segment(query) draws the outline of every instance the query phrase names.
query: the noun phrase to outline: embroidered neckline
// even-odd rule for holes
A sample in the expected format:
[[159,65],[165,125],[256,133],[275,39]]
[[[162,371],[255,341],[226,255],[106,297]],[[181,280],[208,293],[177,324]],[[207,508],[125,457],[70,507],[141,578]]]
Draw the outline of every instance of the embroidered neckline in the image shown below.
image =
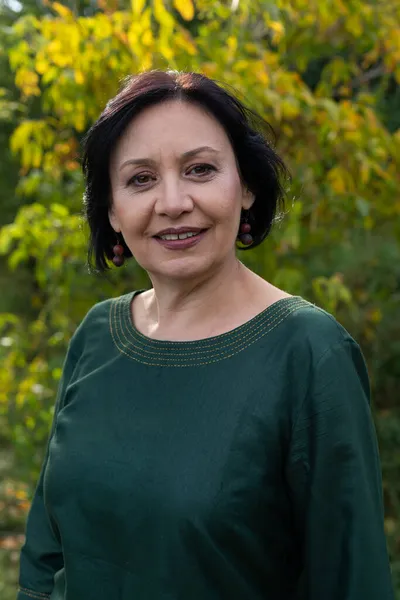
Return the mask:
[[111,300],[109,317],[111,334],[115,344],[119,351],[135,361],[152,366],[183,367],[190,367],[208,365],[228,358],[242,351],[273,330],[291,314],[301,308],[312,305],[300,296],[293,296],[280,299],[243,324],[229,331],[216,336],[193,341],[168,341],[152,339],[139,332],[132,321],[131,306],[134,296],[145,290],[138,290]]

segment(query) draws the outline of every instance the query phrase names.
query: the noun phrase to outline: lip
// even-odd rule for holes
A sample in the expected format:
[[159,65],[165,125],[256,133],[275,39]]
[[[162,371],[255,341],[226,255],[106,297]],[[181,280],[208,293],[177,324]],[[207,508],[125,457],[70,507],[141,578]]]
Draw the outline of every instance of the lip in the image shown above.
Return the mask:
[[[204,237],[207,233],[208,229],[204,230],[199,229],[199,234],[195,236],[180,240],[164,240],[158,237],[154,237],[155,241],[165,248],[171,250],[181,250],[185,249],[190,248],[198,244]],[[186,229],[186,231],[191,231],[195,231],[195,229]],[[179,233],[184,233],[185,231],[179,231]],[[176,233],[176,231],[172,231],[171,233]],[[162,235],[166,235],[163,232]]]
[[152,237],[159,237],[163,235],[172,234],[176,234],[174,235],[191,232],[198,233],[204,229],[196,227],[180,227],[178,228],[169,228],[162,230],[157,233]]

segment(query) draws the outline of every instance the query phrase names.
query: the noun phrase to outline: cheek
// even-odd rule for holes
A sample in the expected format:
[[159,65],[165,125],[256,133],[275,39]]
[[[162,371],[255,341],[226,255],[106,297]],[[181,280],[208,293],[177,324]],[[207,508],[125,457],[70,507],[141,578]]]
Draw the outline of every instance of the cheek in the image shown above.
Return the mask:
[[134,198],[128,194],[119,194],[114,201],[114,211],[119,221],[121,228],[126,231],[127,235],[141,231],[146,226],[150,219],[152,210],[150,203],[145,201],[145,199]]
[[240,217],[241,207],[241,188],[233,180],[220,187],[217,199],[214,198],[215,214],[216,220],[222,224],[228,229],[234,228]]
[[236,213],[236,208],[239,213],[241,208],[242,187],[240,179],[236,172],[229,172],[221,179],[219,189],[218,198],[222,210],[225,212],[230,211],[232,219]]

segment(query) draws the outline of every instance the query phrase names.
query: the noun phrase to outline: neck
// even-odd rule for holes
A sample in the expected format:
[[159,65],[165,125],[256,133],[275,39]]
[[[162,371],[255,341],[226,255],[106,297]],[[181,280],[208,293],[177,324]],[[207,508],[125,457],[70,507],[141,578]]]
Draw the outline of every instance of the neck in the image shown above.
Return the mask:
[[256,276],[234,257],[230,264],[197,282],[179,282],[180,285],[153,280],[153,289],[148,292],[144,305],[150,327],[150,334],[162,337],[178,332],[192,332],[195,337],[199,333],[211,336],[216,328],[221,327],[221,323],[228,322],[230,315],[239,313],[251,302],[252,284],[253,280]]

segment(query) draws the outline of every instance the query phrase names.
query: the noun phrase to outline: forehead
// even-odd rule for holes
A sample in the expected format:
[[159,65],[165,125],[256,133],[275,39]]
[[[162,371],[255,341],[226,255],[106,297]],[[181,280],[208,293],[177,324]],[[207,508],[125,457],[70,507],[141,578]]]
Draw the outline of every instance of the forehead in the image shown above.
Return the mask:
[[129,124],[117,145],[115,152],[115,158],[117,159],[129,152],[139,156],[144,156],[160,150],[167,150],[171,152],[185,152],[199,146],[211,146],[218,150],[231,150],[229,139],[220,123],[202,107],[188,102],[172,100],[146,108]]

